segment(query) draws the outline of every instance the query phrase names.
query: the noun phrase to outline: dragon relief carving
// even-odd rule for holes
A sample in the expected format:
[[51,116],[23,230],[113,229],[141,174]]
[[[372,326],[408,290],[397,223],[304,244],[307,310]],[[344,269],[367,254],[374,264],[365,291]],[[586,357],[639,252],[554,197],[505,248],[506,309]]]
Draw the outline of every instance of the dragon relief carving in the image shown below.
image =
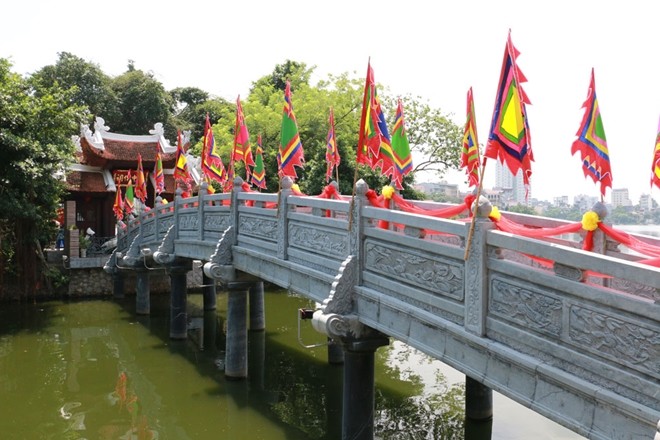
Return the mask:
[[463,270],[461,266],[436,259],[425,258],[411,252],[406,252],[368,242],[366,246],[365,264],[366,268],[377,270],[390,277],[394,276],[400,280],[409,283],[462,300],[463,296]]
[[635,365],[658,378],[660,377],[660,331],[656,328],[648,328],[638,324],[626,321],[619,317],[610,316],[579,306],[574,306],[570,308],[569,323],[569,335],[571,339],[591,351],[595,351],[612,359],[626,362]]
[[562,301],[542,293],[511,284],[501,279],[495,278],[491,282],[491,292],[490,311],[494,314],[527,328],[558,337],[561,333]]
[[191,214],[180,215],[178,221],[180,230],[198,230],[199,216],[195,213]]
[[229,225],[229,219],[227,215],[211,214],[207,214],[204,218],[204,230],[209,231],[224,231]]
[[162,265],[165,265],[173,263],[175,258],[175,248],[174,244],[175,234],[175,228],[173,224],[168,230],[163,239],[156,252],[154,252],[153,257],[156,262]]
[[309,249],[327,254],[339,256],[346,255],[347,245],[346,236],[329,233],[325,231],[294,224],[289,226],[289,243],[292,245],[302,249]]
[[242,235],[265,238],[269,241],[274,241],[277,236],[277,220],[266,220],[248,216],[241,216],[239,220],[239,226]]

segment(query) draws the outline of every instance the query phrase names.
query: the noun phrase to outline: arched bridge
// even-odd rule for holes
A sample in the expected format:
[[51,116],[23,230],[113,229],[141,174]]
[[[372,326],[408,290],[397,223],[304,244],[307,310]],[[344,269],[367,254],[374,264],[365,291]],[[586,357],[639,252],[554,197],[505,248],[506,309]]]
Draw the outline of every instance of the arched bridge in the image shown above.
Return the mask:
[[[358,181],[355,196],[332,199],[295,195],[286,177],[277,195],[242,191],[238,180],[232,193],[207,195],[204,185],[197,197],[181,199],[154,208],[125,224],[117,234],[117,249],[105,269],[110,272],[141,269],[147,262],[175,268],[193,259],[205,262],[205,274],[230,284],[258,278],[275,284],[320,303],[311,320],[315,328],[340,342],[347,354],[366,350],[372,353],[392,336],[457,369],[481,385],[494,390],[590,439],[660,439],[660,269],[635,262],[636,256],[620,253],[604,236],[596,234],[596,248],[604,249],[604,253],[582,251],[578,242],[560,238],[532,239],[496,230],[488,219],[477,218],[472,235],[467,222],[372,207],[367,198],[367,185]],[[562,223],[545,218],[510,214],[514,220],[529,227],[554,227]],[[415,204],[421,212],[439,207],[429,202]]]

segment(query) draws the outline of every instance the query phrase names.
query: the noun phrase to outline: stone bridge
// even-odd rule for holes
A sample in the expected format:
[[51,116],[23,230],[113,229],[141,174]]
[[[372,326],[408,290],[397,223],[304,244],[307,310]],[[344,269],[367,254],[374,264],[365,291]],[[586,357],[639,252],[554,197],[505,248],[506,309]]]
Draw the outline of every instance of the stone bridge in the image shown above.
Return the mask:
[[[245,294],[256,280],[268,281],[319,303],[316,309],[300,313],[341,348],[345,357],[343,438],[373,438],[372,426],[363,427],[365,418],[373,417],[373,354],[393,337],[463,372],[467,378],[466,411],[479,417],[493,414],[488,402],[492,389],[590,439],[660,439],[660,269],[635,262],[641,258],[623,252],[596,230],[596,245],[603,253],[582,251],[579,240],[560,237],[533,239],[498,231],[483,211],[472,226],[467,222],[374,207],[368,202],[366,183],[358,181],[354,195],[332,199],[295,195],[290,180],[285,178],[277,195],[242,191],[239,178],[232,193],[207,194],[204,184],[198,196],[161,204],[120,226],[116,250],[105,267],[121,290],[121,274],[128,270],[138,271],[137,307],[148,310],[148,266],[164,265],[171,277],[172,293],[171,337],[185,337],[185,290],[181,296],[181,274],[188,270],[192,260],[203,260],[205,275],[229,287],[229,314],[238,306],[237,327],[238,340],[228,335],[227,358],[244,346],[241,327],[245,327]],[[567,222],[509,213],[507,217],[530,228],[555,227]],[[237,377],[248,371],[240,354],[237,360],[227,359],[228,369],[234,363]],[[416,202],[419,210],[439,208],[439,204]],[[361,407],[345,395],[366,399]],[[649,243],[660,247],[660,239]]]

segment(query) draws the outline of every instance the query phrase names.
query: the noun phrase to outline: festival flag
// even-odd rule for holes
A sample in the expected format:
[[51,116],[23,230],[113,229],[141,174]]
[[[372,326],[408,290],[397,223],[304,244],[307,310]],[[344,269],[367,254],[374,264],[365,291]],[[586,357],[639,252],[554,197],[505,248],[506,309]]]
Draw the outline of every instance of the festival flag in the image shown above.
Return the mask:
[[380,166],[382,175],[392,175],[394,172],[394,161],[389,133],[379,100],[377,96],[374,74],[369,60],[363,98],[363,102],[357,151],[357,162],[369,166],[373,169]]
[[113,206],[113,211],[118,222],[119,221],[123,219],[124,203],[122,198],[121,189],[118,185],[116,188],[116,193],[115,200]]
[[505,164],[514,176],[522,170],[524,185],[529,185],[531,174],[531,163],[533,158],[530,133],[526,109],[526,104],[531,104],[521,84],[528,81],[515,63],[519,53],[512,43],[510,30],[509,30],[494,109],[489,137],[484,154],[485,158],[499,159],[501,163]]
[[470,87],[467,94],[467,102],[466,121],[464,129],[463,143],[461,157],[461,168],[465,168],[468,179],[469,186],[476,186],[479,182],[479,172],[480,162],[475,113],[472,88]]
[[173,175],[174,179],[187,183],[191,180],[191,177],[188,168],[187,160],[183,146],[182,135],[180,131],[178,131],[177,136],[177,149],[175,163],[175,169]]
[[573,143],[571,149],[571,154],[580,153],[584,175],[591,178],[596,183],[600,183],[600,192],[604,198],[607,187],[612,187],[612,175],[609,158],[609,153],[600,109],[596,95],[594,69],[592,68],[589,88],[587,97],[582,107],[585,111],[581,124],[576,134],[577,138]]
[[659,123],[657,133],[653,160],[652,165],[652,169],[651,186],[655,185],[656,187],[660,188],[660,120]]
[[203,140],[202,163],[202,173],[211,179],[223,184],[227,181],[227,173],[217,148],[214,141],[214,137],[208,113],[207,112]]
[[146,183],[144,175],[142,160],[141,154],[138,152],[138,159],[137,174],[135,192],[135,197],[142,201],[143,204],[147,197],[147,192]]
[[333,168],[337,170],[341,160],[338,149],[336,139],[334,116],[333,110],[331,106],[329,117],[329,129],[327,137],[326,164],[327,164],[326,171],[326,182],[329,182],[332,177]]
[[396,171],[393,176],[394,183],[397,189],[402,190],[403,177],[412,171],[412,158],[405,126],[403,107],[401,99],[398,102],[392,136],[391,143]]
[[134,191],[132,182],[131,169],[128,172],[128,182],[125,194],[124,201],[124,205],[126,216],[132,213],[134,206]]
[[251,174],[251,183],[257,187],[262,189],[266,189],[265,173],[265,169],[263,160],[263,156],[262,141],[261,134],[257,138],[257,143],[255,163],[254,167]]
[[164,179],[164,173],[161,154],[160,153],[160,141],[157,145],[156,159],[154,167],[154,172],[155,190],[156,194],[160,195],[164,190],[165,186]]
[[282,120],[280,146],[278,156],[279,173],[281,177],[288,176],[295,180],[297,177],[295,167],[304,168],[304,156],[303,147],[299,135],[298,129],[291,98],[291,91],[290,82],[287,80],[285,90],[285,102],[283,108],[283,116]]
[[239,95],[236,102],[236,117],[232,158],[234,162],[239,161],[243,161],[246,169],[246,181],[250,181],[250,167],[255,165],[253,158],[249,141],[249,135]]

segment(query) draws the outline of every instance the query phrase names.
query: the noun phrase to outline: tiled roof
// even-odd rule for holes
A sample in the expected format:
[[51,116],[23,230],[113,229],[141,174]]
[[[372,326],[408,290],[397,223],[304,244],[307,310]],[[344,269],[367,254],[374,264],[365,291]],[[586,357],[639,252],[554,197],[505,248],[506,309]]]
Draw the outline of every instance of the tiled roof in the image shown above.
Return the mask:
[[88,172],[72,171],[67,174],[66,182],[69,191],[74,192],[107,192],[106,186],[102,174],[97,172]]
[[[86,165],[103,167],[107,169],[118,168],[135,168],[137,163],[138,153],[142,155],[143,167],[145,170],[154,168],[156,156],[157,142],[137,142],[118,140],[104,139],[104,149],[100,150],[90,145],[85,137],[82,137],[80,141],[82,152],[82,156],[81,163]],[[172,153],[166,154],[161,151],[161,156],[164,168],[173,168],[176,154]]]

